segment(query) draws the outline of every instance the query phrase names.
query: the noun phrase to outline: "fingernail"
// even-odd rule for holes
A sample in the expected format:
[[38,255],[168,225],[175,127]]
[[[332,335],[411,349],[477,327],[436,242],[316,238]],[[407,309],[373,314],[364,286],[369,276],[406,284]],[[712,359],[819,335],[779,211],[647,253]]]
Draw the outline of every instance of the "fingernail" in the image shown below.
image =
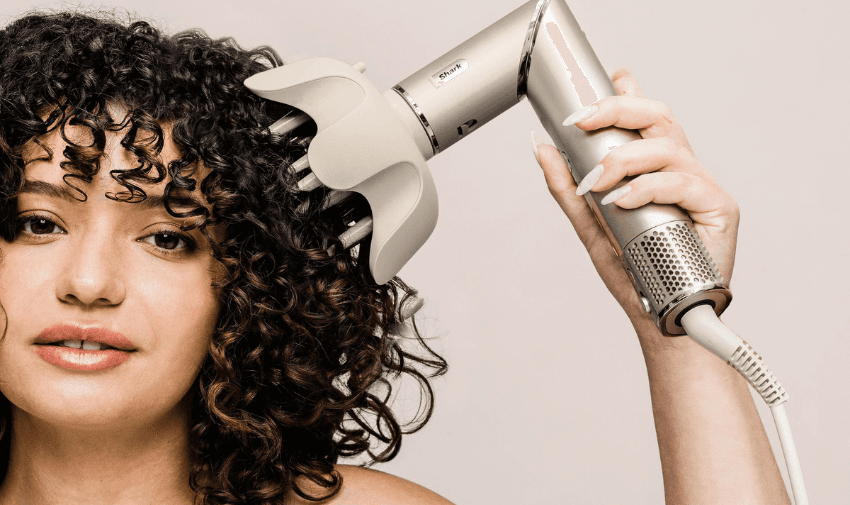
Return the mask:
[[603,173],[604,169],[603,164],[599,164],[583,178],[576,191],[576,195],[581,196],[588,192],[598,181],[601,177]]
[[601,200],[601,205],[607,205],[617,200],[631,191],[631,186],[627,184],[617,189],[612,191]]
[[566,126],[572,125],[578,122],[588,118],[598,112],[598,106],[592,105],[585,108],[579,110],[575,112],[569,116],[564,120],[563,125]]
[[536,131],[532,130],[531,132],[531,136],[533,151],[535,158],[539,164],[538,150],[538,146],[544,142],[537,136]]

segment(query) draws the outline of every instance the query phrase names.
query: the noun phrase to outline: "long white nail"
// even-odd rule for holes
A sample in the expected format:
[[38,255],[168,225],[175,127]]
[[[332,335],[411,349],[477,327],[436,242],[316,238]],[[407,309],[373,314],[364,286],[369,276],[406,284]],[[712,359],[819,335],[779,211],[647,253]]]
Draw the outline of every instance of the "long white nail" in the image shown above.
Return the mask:
[[588,118],[598,112],[598,106],[592,105],[585,108],[580,109],[569,116],[564,120],[563,125],[566,126],[572,125],[578,122]]
[[601,205],[607,205],[617,200],[631,191],[631,186],[627,184],[609,193],[601,201]]
[[599,164],[583,178],[576,191],[576,195],[581,196],[588,192],[598,181],[601,177],[603,173],[604,169],[603,164]]
[[532,130],[531,133],[531,137],[534,155],[539,164],[538,150],[538,146],[544,142],[537,136],[536,131]]

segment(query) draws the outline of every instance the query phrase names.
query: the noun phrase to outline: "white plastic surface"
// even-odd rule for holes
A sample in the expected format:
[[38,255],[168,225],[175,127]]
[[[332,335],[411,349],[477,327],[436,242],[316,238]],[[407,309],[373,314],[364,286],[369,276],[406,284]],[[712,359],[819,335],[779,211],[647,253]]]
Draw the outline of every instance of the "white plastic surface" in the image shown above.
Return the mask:
[[[309,166],[321,184],[336,190],[349,190],[362,194],[369,203],[374,221],[373,226],[369,262],[373,277],[379,285],[389,281],[425,242],[436,225],[438,210],[436,189],[430,171],[420,150],[395,111],[373,84],[360,73],[364,66],[358,64],[356,68],[340,61],[328,58],[309,58],[257,74],[247,79],[244,84],[255,93],[265,98],[290,105],[308,114],[316,123],[317,133],[308,147],[307,158]],[[308,190],[316,188],[307,180],[304,187]]]
[[690,309],[682,316],[681,323],[687,333],[693,340],[725,361],[729,361],[739,346],[744,345],[743,339],[733,332],[718,319],[713,308],[708,305],[701,305]]
[[784,404],[780,404],[775,406],[771,407],[771,411],[779,437],[791,484],[795,505],[808,505],[808,501],[800,465],[792,435],[790,425],[784,408]]

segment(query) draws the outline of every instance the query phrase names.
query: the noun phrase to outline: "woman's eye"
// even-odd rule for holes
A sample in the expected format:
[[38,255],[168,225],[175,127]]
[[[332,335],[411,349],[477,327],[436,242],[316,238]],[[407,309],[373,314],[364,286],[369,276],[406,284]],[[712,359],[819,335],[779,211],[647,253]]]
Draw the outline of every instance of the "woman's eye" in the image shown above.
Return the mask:
[[54,222],[46,218],[35,216],[21,219],[17,229],[31,235],[45,235],[54,234],[55,232],[64,233]]
[[[141,239],[140,239],[162,250],[162,252],[169,254],[174,253],[187,253],[195,250],[195,244],[193,240],[182,234],[174,232],[170,230],[163,230],[151,234]],[[35,216],[31,216],[18,219],[17,230],[18,234],[23,234],[31,236],[41,236],[59,234],[65,234],[64,230],[51,220],[45,217]]]
[[172,232],[158,232],[148,236],[143,239],[146,242],[166,251],[191,251],[193,245],[190,240],[179,234]]

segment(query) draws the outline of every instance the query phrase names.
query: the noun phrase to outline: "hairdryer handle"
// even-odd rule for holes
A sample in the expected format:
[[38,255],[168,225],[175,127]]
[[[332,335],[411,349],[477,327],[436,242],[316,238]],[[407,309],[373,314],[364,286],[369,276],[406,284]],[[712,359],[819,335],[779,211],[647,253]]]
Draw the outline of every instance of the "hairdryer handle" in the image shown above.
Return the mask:
[[[630,211],[613,205],[604,206],[599,203],[607,193],[588,193],[584,196],[620,257],[635,286],[645,310],[652,315],[659,329],[666,335],[685,334],[680,318],[688,308],[703,304],[711,304],[718,316],[724,311],[731,299],[731,294],[715,264],[696,232],[687,213],[677,206],[651,203]],[[541,122],[564,157],[577,184],[612,150],[628,142],[641,138],[637,132],[611,127],[587,133],[573,125],[563,126],[562,121],[575,111],[616,93],[610,80],[564,0],[537,2],[542,11],[538,13],[527,81],[527,96]],[[634,177],[630,176],[620,181],[611,191],[629,183]]]

